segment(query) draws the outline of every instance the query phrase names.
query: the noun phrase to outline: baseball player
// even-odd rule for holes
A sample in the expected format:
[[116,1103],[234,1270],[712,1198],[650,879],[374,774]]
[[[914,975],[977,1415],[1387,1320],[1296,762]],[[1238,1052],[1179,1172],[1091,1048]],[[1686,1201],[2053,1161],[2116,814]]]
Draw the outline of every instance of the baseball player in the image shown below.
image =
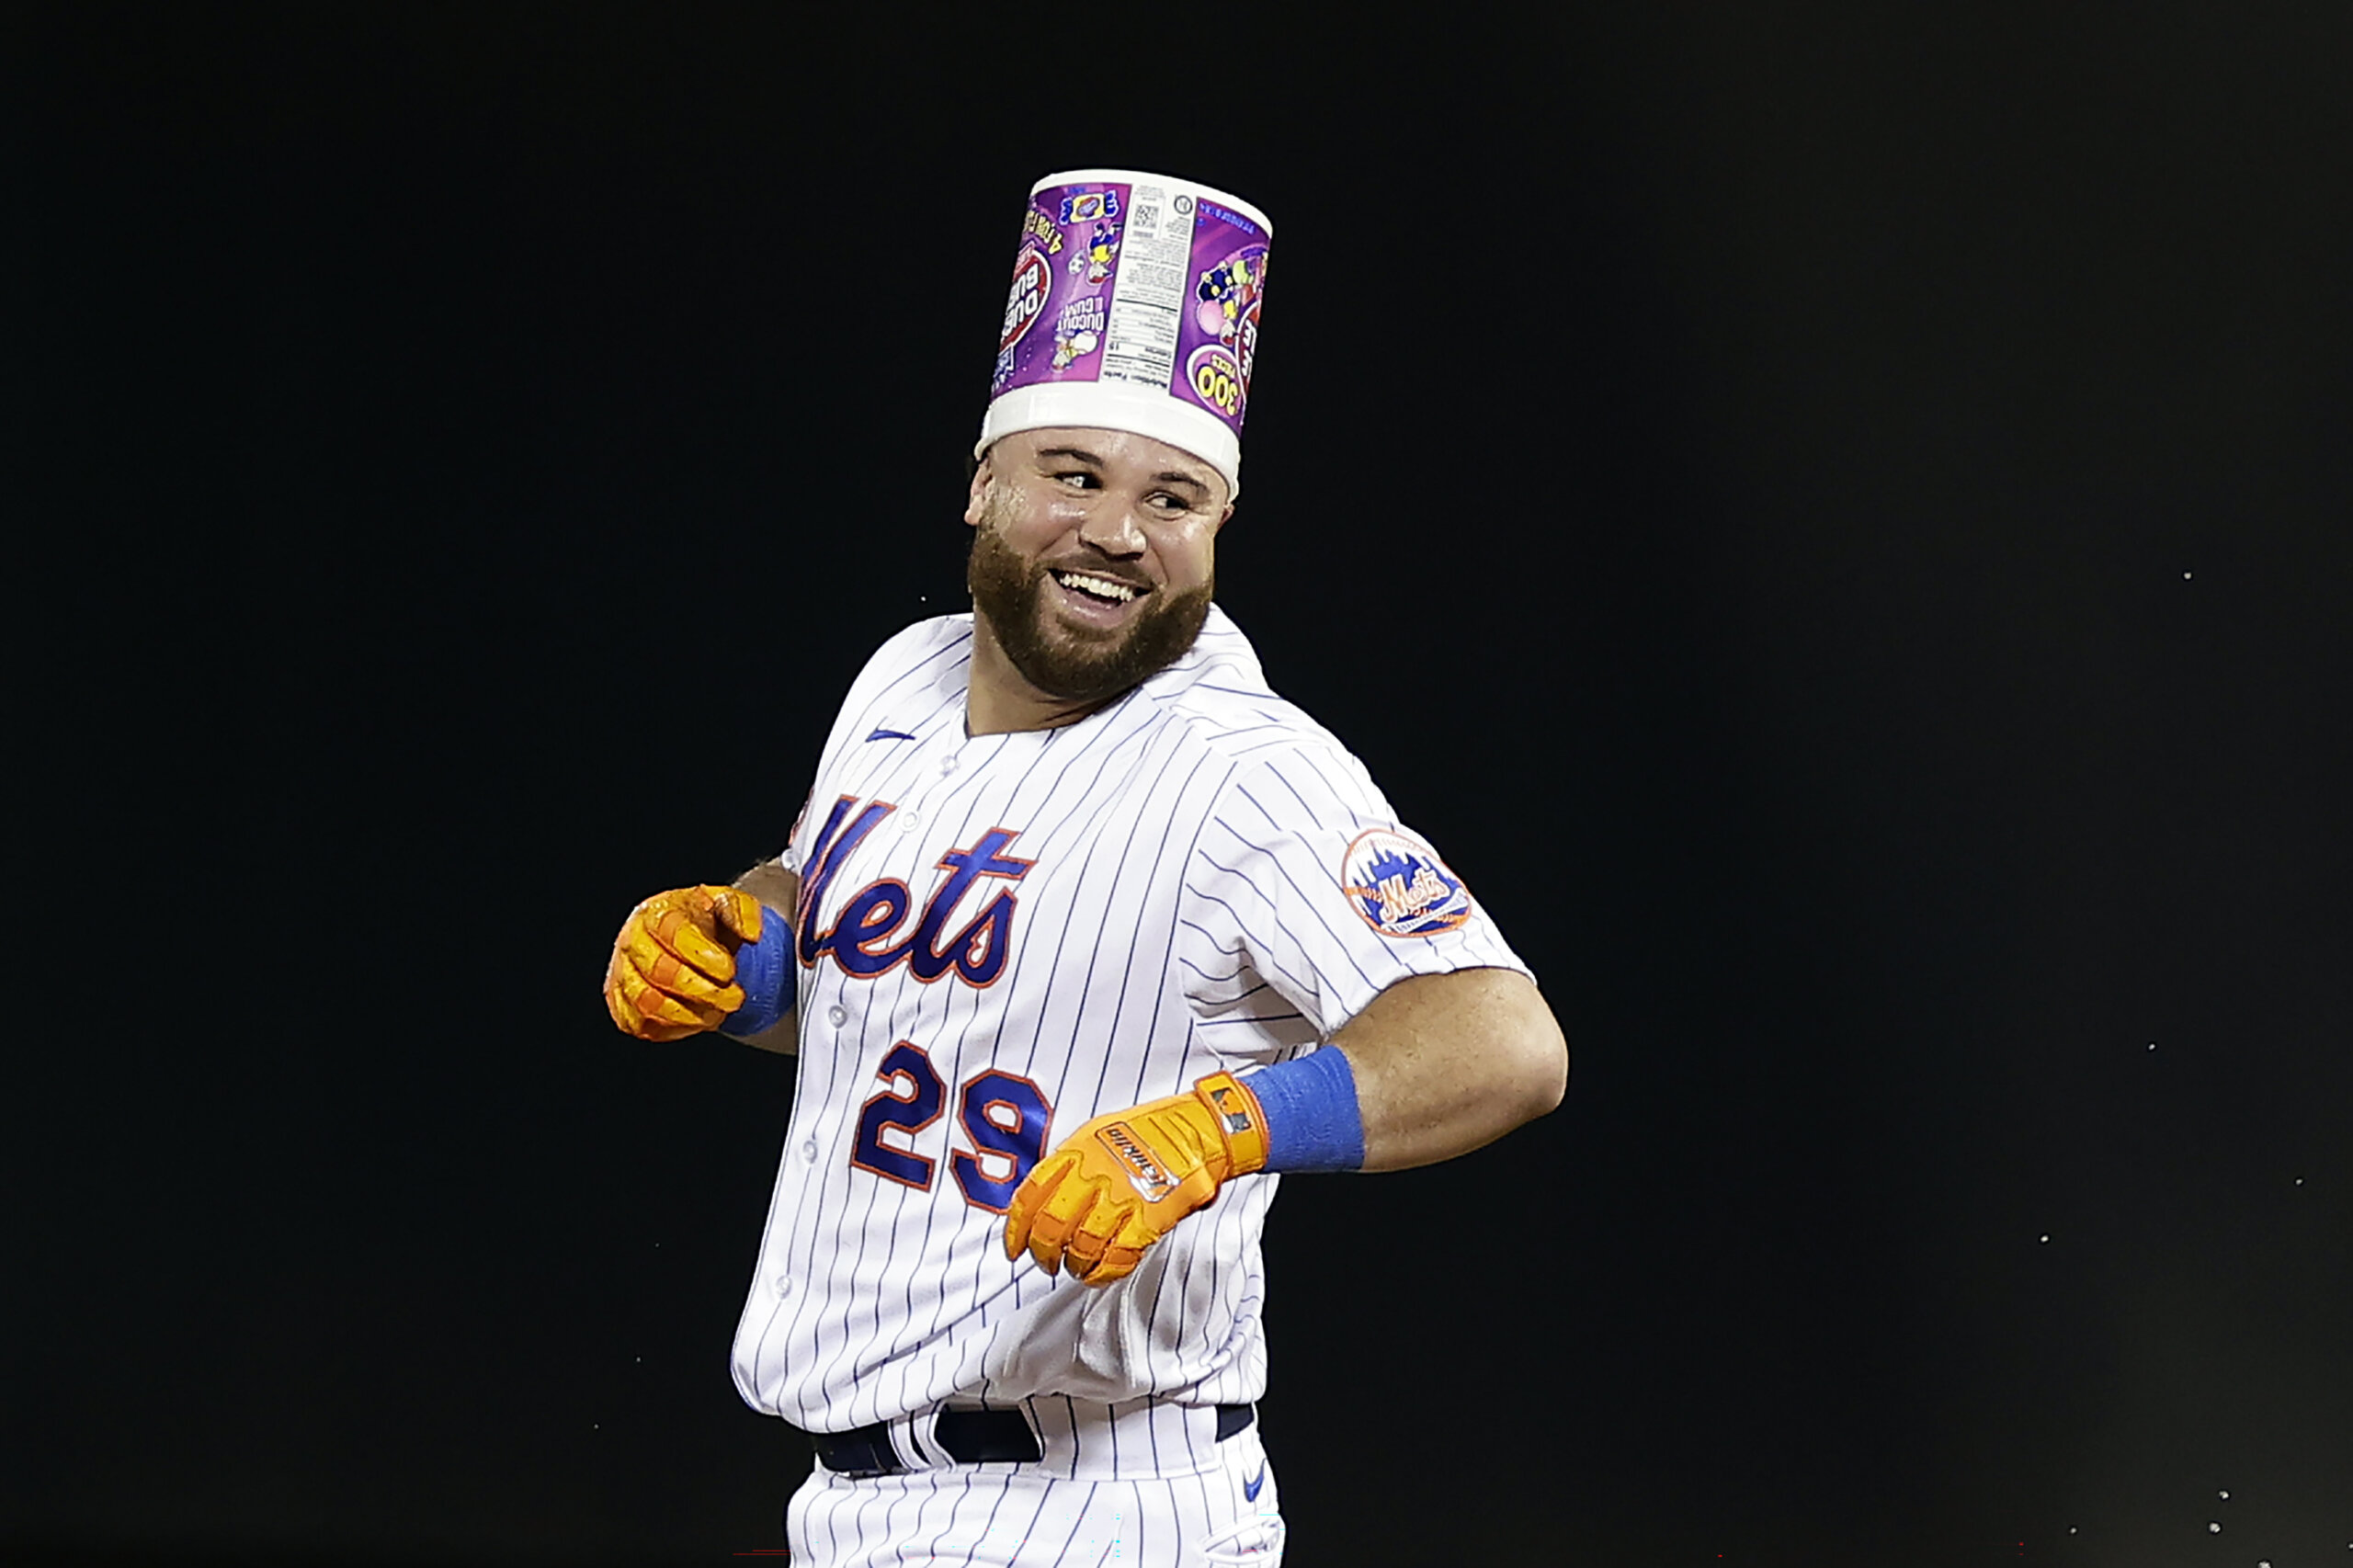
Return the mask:
[[[742,1397],[812,1435],[817,1462],[787,1507],[789,1548],[800,1564],[1279,1564],[1285,1526],[1253,1409],[1267,1382],[1261,1227],[1283,1173],[1400,1169],[1460,1155],[1552,1108],[1566,1086],[1565,1042],[1527,971],[1459,878],[1393,812],[1353,755],[1270,688],[1247,640],[1212,601],[1214,542],[1238,493],[1240,404],[1255,345],[1268,226],[1246,203],[1189,183],[1120,170],[1049,176],[1033,192],[996,380],[968,494],[972,612],[918,622],[886,641],[848,689],[786,849],[737,881],[657,893],[630,914],[614,946],[604,993],[618,1027],[652,1041],[713,1030],[799,1058],[781,1166],[733,1359]],[[1029,324],[1075,307],[1107,325],[1086,362],[1055,364]],[[1235,254],[1255,285],[1242,310],[1187,315],[1191,284]],[[1108,222],[1124,225],[1111,277],[1052,264]]]

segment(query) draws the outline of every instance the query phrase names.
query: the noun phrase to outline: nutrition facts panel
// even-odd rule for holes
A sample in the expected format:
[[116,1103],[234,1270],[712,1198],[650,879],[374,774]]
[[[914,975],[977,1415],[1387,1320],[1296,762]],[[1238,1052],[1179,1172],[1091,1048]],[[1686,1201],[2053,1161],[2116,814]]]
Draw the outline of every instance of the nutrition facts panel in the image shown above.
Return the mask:
[[1194,199],[1189,191],[1139,183],[1131,187],[1105,335],[1099,381],[1148,384],[1165,391],[1172,385],[1193,225]]

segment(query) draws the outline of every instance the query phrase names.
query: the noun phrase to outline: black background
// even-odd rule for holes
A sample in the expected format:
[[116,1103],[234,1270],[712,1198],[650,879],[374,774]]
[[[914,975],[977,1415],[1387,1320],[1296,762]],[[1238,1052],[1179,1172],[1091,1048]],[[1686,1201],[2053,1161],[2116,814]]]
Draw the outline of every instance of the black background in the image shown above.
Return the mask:
[[1021,197],[1049,169],[1126,164],[1223,184],[1273,214],[1278,244],[1241,509],[1221,542],[1221,593],[1282,690],[1335,729],[1472,882],[1542,977],[1576,1055],[1563,1110],[1472,1159],[1400,1176],[1293,1180],[1271,1221],[1273,1388],[1263,1407],[1300,1565],[1508,1562],[1833,1564],[2347,1562],[2353,1540],[2353,848],[2347,598],[2353,563],[2349,15],[2340,4],[1967,8],[1714,5],[1288,17],[1232,8],[922,10],[571,6],[15,7],[6,12],[10,461],[25,608],[64,607],[17,669],[17,757],[96,838],[33,898],[15,982],[0,1551],[10,1559],[699,1562],[773,1545],[806,1449],[735,1401],[725,1363],[781,1135],[791,1063],[717,1042],[648,1048],[612,1032],[596,994],[611,928],[647,892],[730,875],[779,846],[844,683],[905,619],[961,607],[962,455],[980,415]]

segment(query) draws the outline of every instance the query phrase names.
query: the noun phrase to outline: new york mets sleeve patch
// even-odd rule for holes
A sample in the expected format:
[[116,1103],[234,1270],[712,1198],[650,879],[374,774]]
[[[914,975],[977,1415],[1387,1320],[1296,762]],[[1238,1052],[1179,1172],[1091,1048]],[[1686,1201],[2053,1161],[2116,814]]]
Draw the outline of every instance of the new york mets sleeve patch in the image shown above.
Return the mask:
[[1358,835],[1347,846],[1339,869],[1339,886],[1368,926],[1383,936],[1399,938],[1427,937],[1459,928],[1472,917],[1473,908],[1468,890],[1427,844],[1401,831],[1376,827]]

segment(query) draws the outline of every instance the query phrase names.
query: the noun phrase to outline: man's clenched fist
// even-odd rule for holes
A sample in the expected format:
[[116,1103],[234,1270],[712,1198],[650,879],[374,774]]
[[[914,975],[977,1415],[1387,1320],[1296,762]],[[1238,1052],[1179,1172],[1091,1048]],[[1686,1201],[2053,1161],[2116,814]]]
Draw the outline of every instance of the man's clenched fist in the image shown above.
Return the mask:
[[657,893],[636,907],[622,925],[615,941],[603,988],[606,1005],[619,1028],[636,1038],[658,1041],[673,1040],[717,1027],[745,1002],[745,991],[736,983],[735,949],[760,940],[763,909],[756,897],[737,888],[703,885]]
[[1225,1179],[1262,1169],[1268,1150],[1262,1110],[1251,1090],[1222,1071],[1201,1079],[1190,1092],[1089,1120],[1030,1172],[1011,1200],[1005,1243],[1007,1257],[1017,1259],[1024,1246],[1050,1275],[1066,1262],[1074,1277],[1098,1287],[1124,1277],[1139,1265],[1147,1248],[1186,1215],[1213,1200]]

